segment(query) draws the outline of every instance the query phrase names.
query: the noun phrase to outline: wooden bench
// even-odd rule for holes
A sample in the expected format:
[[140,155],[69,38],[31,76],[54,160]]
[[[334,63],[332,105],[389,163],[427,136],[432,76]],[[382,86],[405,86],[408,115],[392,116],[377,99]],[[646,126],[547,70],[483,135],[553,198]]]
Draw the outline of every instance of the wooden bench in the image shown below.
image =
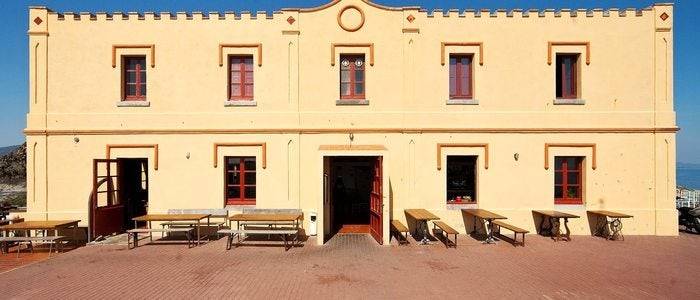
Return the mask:
[[401,221],[397,220],[391,220],[391,229],[392,233],[394,233],[399,244],[399,245],[408,244],[409,244],[408,237],[409,230]]
[[17,243],[17,257],[19,257],[20,247],[21,244],[28,244],[29,249],[33,252],[33,247],[32,243],[45,243],[49,244],[49,258],[53,250],[53,245],[56,244],[57,246],[57,250],[60,250],[60,239],[66,238],[63,236],[53,236],[31,237],[16,236],[12,237],[0,237],[0,248],[3,252],[7,252],[9,253],[7,245],[9,243]]
[[[496,231],[500,236],[501,232],[500,231],[501,227],[505,228],[514,232],[513,245],[516,246],[519,244],[523,246],[524,248],[525,244],[525,234],[529,233],[529,231],[515,226],[504,222],[500,220],[496,220],[492,222],[494,223],[492,224],[496,225]],[[518,234],[522,234],[522,241],[520,242],[517,241],[517,236]]]
[[[226,249],[229,250],[233,247],[233,236],[237,237],[236,247],[242,245],[241,240],[241,235],[281,235],[284,243],[285,251],[287,251],[290,247],[289,242],[295,243],[298,241],[299,229],[290,227],[274,228],[264,227],[244,226],[244,229],[226,229],[220,230],[216,233],[228,236]],[[293,240],[288,240],[286,236],[294,236]]]
[[[434,226],[434,230],[432,231],[436,232],[437,227],[438,228],[444,233],[443,238],[444,236],[445,245],[447,248],[452,247],[456,248],[457,246],[457,239],[458,231],[454,229],[445,223],[441,221],[433,221]],[[453,234],[454,236],[454,241],[449,240],[449,235],[450,235]]]
[[167,233],[178,232],[185,233],[188,243],[188,247],[192,247],[194,243],[192,240],[192,235],[194,228],[189,227],[185,228],[154,228],[139,228],[127,230],[127,248],[130,249],[131,241],[133,238],[133,248],[138,247],[138,233],[148,233],[151,241],[153,241],[153,236],[151,235],[155,232]]
[[[208,226],[216,227],[216,231],[221,230],[227,223],[229,215],[229,211],[226,209],[170,209],[166,212],[169,214],[210,214]],[[195,221],[170,221],[161,223],[161,227],[173,227],[171,228],[180,227],[191,227],[196,226],[197,222]],[[217,232],[217,239],[219,236]],[[204,225],[203,223],[199,225]],[[210,219],[214,219],[213,221]]]

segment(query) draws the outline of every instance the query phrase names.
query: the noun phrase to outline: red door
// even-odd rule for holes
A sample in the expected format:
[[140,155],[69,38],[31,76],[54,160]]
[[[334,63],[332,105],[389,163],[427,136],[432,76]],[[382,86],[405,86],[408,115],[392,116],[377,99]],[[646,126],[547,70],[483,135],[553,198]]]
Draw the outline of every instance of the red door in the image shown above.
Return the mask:
[[382,242],[383,230],[382,211],[383,206],[382,201],[382,189],[383,185],[382,174],[382,156],[377,156],[374,164],[373,169],[372,189],[370,195],[370,233],[380,245]]
[[122,232],[124,228],[124,214],[125,210],[124,205],[120,200],[119,193],[120,188],[118,178],[118,173],[120,169],[120,165],[119,160],[113,159],[95,159],[93,162],[93,187],[90,199],[89,223],[90,229],[91,239],[101,236]]

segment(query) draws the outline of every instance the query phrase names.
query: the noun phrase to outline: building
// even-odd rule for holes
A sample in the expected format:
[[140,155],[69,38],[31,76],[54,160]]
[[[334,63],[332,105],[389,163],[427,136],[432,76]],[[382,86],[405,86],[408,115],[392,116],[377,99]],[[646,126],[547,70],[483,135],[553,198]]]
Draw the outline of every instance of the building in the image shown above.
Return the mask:
[[[30,91],[26,133],[28,149],[28,219],[80,219],[96,234],[129,226],[131,216],[145,212],[162,213],[171,208],[302,208],[306,215],[317,214],[319,236],[328,237],[347,224],[363,225],[380,243],[388,244],[390,218],[405,221],[404,208],[426,208],[463,233],[472,225],[459,208],[478,207],[504,214],[512,224],[535,231],[532,209],[558,209],[582,216],[568,224],[574,234],[591,234],[586,209],[610,209],[635,215],[624,227],[627,234],[676,235],[675,186],[675,113],[673,107],[673,6],[661,3],[638,10],[423,10],[418,7],[388,7],[363,0],[336,0],[320,7],[283,9],[272,13],[56,13],[44,7],[29,8]],[[97,190],[97,201],[91,206],[92,190]]]
[[690,189],[679,185],[676,189],[676,207],[695,207],[700,206],[700,190]]

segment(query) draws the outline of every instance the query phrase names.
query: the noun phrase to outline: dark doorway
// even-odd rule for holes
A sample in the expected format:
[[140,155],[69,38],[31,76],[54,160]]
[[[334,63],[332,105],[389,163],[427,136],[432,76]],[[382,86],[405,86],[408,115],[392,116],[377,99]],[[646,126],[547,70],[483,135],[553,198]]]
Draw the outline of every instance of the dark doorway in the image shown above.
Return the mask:
[[148,202],[148,164],[147,159],[138,158],[130,159],[94,159],[93,164],[93,188],[90,199],[89,224],[90,239],[122,232],[133,227],[132,218],[138,216],[146,214]]
[[381,187],[382,183],[381,174],[381,157],[347,156],[338,156],[336,157],[327,157],[325,175],[326,181],[326,214],[330,226],[327,227],[326,240],[336,234],[341,233],[358,233],[371,234],[380,244],[382,228],[381,216],[382,206]]
[[132,218],[147,214],[148,202],[148,163],[147,159],[137,158],[124,159],[119,159],[121,170],[118,177],[120,189],[120,197],[125,206],[124,219],[124,230],[134,228],[134,224]]

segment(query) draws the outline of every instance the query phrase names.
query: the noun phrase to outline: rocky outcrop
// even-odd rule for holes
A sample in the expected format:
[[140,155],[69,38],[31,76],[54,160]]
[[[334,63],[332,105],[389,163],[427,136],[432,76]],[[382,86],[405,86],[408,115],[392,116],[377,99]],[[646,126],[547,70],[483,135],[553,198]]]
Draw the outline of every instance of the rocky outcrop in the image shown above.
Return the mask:
[[0,201],[5,201],[17,206],[26,206],[26,144],[23,144],[12,151],[0,157]]

